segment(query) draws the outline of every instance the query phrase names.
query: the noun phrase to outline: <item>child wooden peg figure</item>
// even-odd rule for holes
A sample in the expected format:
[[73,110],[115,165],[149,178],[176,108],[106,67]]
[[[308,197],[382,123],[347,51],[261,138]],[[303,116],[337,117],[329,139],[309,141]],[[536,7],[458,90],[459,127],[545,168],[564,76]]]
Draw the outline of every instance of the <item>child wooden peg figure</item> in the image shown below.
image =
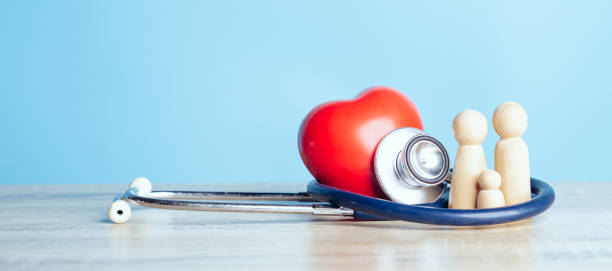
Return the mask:
[[504,196],[500,189],[501,183],[502,182],[501,177],[496,171],[492,170],[486,170],[481,173],[479,177],[479,185],[481,190],[479,191],[477,199],[477,209],[494,208],[501,207],[505,206],[505,201]]

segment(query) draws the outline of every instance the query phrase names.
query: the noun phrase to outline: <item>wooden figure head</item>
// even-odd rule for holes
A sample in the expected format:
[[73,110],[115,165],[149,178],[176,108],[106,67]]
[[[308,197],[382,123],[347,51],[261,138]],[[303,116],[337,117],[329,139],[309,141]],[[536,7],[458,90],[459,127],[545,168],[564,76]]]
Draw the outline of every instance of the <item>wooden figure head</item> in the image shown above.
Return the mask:
[[527,115],[525,111],[522,106],[514,102],[509,101],[505,102],[498,106],[494,113],[493,118],[493,124],[494,128],[498,134],[501,138],[516,137],[522,136],[525,131],[527,127]]
[[496,190],[500,188],[502,180],[500,174],[494,170],[489,169],[482,172],[479,177],[479,185],[482,190]]
[[486,136],[487,132],[487,123],[485,117],[479,111],[468,109],[461,112],[457,115],[453,121],[453,133],[455,138],[459,143],[461,145],[470,145],[481,144],[484,140]]

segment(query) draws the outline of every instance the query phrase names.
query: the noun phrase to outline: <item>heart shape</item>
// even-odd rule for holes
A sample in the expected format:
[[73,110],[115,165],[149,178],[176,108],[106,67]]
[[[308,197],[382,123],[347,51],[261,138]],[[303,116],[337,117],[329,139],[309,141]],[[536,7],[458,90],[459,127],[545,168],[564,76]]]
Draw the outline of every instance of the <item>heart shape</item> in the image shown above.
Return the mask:
[[307,168],[317,181],[322,184],[372,197],[387,198],[378,184],[373,167],[374,157],[377,145],[384,136],[397,128],[408,127],[423,129],[421,119],[414,103],[400,92],[388,87],[372,87],[362,92],[354,100],[335,101],[322,104],[313,109],[303,120],[299,130],[298,145],[301,157]]

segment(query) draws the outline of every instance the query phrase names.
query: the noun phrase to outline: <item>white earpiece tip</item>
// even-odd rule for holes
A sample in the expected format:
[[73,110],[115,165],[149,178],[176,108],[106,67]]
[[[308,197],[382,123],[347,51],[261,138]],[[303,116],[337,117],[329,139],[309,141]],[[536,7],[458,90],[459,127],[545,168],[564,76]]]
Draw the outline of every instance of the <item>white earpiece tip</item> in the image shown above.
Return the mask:
[[136,178],[130,183],[129,188],[131,188],[136,187],[138,191],[138,195],[145,195],[151,193],[152,189],[152,185],[150,181],[147,178],[143,177],[139,177],[137,178]]
[[115,200],[110,206],[108,210],[108,215],[110,220],[113,222],[118,224],[126,222],[130,218],[131,214],[131,208],[128,202],[124,200]]

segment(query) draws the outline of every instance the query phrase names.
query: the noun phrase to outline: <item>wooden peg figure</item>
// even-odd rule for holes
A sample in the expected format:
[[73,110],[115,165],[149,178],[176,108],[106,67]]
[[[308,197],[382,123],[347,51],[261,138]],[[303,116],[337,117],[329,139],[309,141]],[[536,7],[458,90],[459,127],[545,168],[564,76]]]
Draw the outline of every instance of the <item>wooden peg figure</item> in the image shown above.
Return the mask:
[[453,122],[453,134],[459,145],[456,156],[451,182],[451,188],[449,202],[449,208],[458,209],[475,209],[478,192],[478,179],[481,172],[487,169],[486,162],[482,145],[487,133],[487,123],[485,118],[479,111],[469,109],[461,112],[456,116]]
[[527,144],[521,137],[526,130],[527,126],[527,115],[523,107],[514,102],[505,102],[498,106],[493,115],[493,125],[500,138],[495,147],[495,169],[501,176],[502,180],[501,189],[505,197],[506,205],[513,205],[528,201],[531,197],[529,159]]
[[479,177],[479,182],[480,190],[478,194],[477,201],[477,209],[504,207],[505,205],[505,201],[504,196],[500,189],[501,182],[501,177],[496,171],[492,170],[486,170],[481,173]]

